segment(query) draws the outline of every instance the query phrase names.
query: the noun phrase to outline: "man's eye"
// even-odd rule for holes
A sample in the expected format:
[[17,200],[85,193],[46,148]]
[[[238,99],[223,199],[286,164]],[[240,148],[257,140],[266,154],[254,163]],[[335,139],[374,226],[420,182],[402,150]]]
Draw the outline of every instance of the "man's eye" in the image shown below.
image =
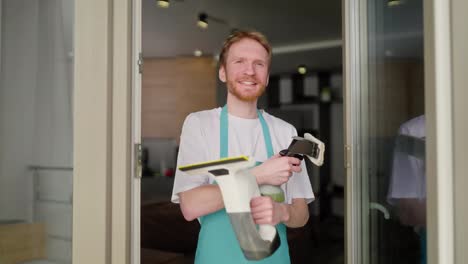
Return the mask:
[[265,64],[261,62],[257,62],[256,65],[262,67],[266,66],[265,65]]

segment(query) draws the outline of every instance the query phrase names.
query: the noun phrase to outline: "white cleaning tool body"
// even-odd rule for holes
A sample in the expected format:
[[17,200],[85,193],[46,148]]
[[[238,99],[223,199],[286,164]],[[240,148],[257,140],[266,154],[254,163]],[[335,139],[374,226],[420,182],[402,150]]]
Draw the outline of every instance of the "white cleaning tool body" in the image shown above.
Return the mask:
[[[280,246],[280,239],[276,227],[269,225],[261,225],[257,226],[254,222],[251,214],[250,203],[251,199],[260,195],[269,196],[276,202],[280,203],[285,201],[285,196],[283,191],[279,186],[267,185],[258,186],[255,176],[250,173],[250,169],[255,166],[256,162],[252,159],[245,156],[238,156],[240,157],[227,158],[179,167],[180,170],[192,175],[196,175],[207,174],[214,178],[220,188],[225,208],[240,246],[245,257],[250,260],[260,260],[272,255]],[[305,155],[316,166],[320,166],[323,164],[325,144],[307,132],[303,137],[294,137],[288,149],[283,150],[279,153],[283,156],[293,156],[302,160]]]
[[278,233],[275,227],[270,225],[261,225],[257,228],[251,215],[250,204],[251,199],[261,195],[255,176],[250,173],[250,168],[255,167],[255,161],[241,155],[240,157],[228,158],[202,163],[179,167],[180,170],[193,175],[208,174],[215,178],[216,183],[219,185],[222,195],[225,208],[240,246],[245,257],[250,260],[261,260],[271,255],[279,248],[280,240]]

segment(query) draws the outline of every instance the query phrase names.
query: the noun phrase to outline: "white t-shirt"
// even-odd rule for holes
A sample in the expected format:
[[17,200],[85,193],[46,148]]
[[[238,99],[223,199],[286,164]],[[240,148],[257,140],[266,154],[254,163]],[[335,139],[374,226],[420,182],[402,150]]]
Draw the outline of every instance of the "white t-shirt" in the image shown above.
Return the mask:
[[[178,168],[180,166],[220,159],[220,118],[221,108],[213,109],[192,113],[185,119],[182,130],[177,163]],[[228,151],[228,157],[244,155],[250,157],[254,157],[254,160],[264,162],[267,158],[267,153],[261,124],[258,118],[254,119],[247,119],[238,117],[228,114],[228,140],[229,144]],[[274,153],[279,153],[282,149],[286,149],[292,141],[292,137],[297,135],[297,131],[292,125],[263,111],[263,116],[269,128]],[[283,184],[281,187],[285,193],[286,203],[292,203],[292,198],[305,198],[308,204],[315,199],[305,165],[305,161],[301,163],[302,171],[299,173],[294,173],[287,183]],[[173,191],[171,200],[175,203],[179,203],[179,197],[178,193],[186,191],[205,184],[213,184],[214,178],[207,175],[189,175],[177,169],[175,176]]]
[[[404,153],[394,152],[391,180],[387,199],[390,204],[395,204],[395,199],[413,198],[424,199],[426,198],[426,188],[425,165],[424,161],[413,156],[410,156]],[[423,139],[425,138],[425,116],[419,116],[402,124],[399,130],[399,134],[407,135]]]

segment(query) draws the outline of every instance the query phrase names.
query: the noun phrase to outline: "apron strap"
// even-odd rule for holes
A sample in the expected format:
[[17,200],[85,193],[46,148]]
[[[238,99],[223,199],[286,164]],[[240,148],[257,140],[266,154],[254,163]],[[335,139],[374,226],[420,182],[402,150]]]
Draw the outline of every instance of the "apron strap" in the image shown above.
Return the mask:
[[228,120],[227,105],[226,105],[222,108],[220,118],[220,158],[224,158],[228,157]]

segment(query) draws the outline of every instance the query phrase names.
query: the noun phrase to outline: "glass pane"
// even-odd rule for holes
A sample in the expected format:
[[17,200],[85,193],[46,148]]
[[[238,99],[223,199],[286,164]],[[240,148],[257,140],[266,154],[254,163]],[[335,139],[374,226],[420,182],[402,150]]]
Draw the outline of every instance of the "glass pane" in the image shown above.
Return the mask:
[[73,118],[72,114],[73,74],[73,20],[74,8],[72,0],[43,0],[39,1],[17,0],[0,0],[0,23],[1,27],[0,42],[0,204],[0,264],[19,263],[71,263],[72,237],[72,179],[73,175],[72,160],[73,139],[72,130]]
[[364,208],[369,208],[364,214],[366,224],[364,228],[367,232],[368,252],[363,252],[369,263],[425,263],[425,221],[426,217],[425,202],[426,193],[425,172],[424,64],[423,55],[423,8],[421,0],[401,1],[367,0],[368,58],[368,90],[364,102],[368,102],[362,114],[367,120],[364,142],[366,149],[365,155],[367,164],[363,169],[367,178],[363,183],[368,197]]

